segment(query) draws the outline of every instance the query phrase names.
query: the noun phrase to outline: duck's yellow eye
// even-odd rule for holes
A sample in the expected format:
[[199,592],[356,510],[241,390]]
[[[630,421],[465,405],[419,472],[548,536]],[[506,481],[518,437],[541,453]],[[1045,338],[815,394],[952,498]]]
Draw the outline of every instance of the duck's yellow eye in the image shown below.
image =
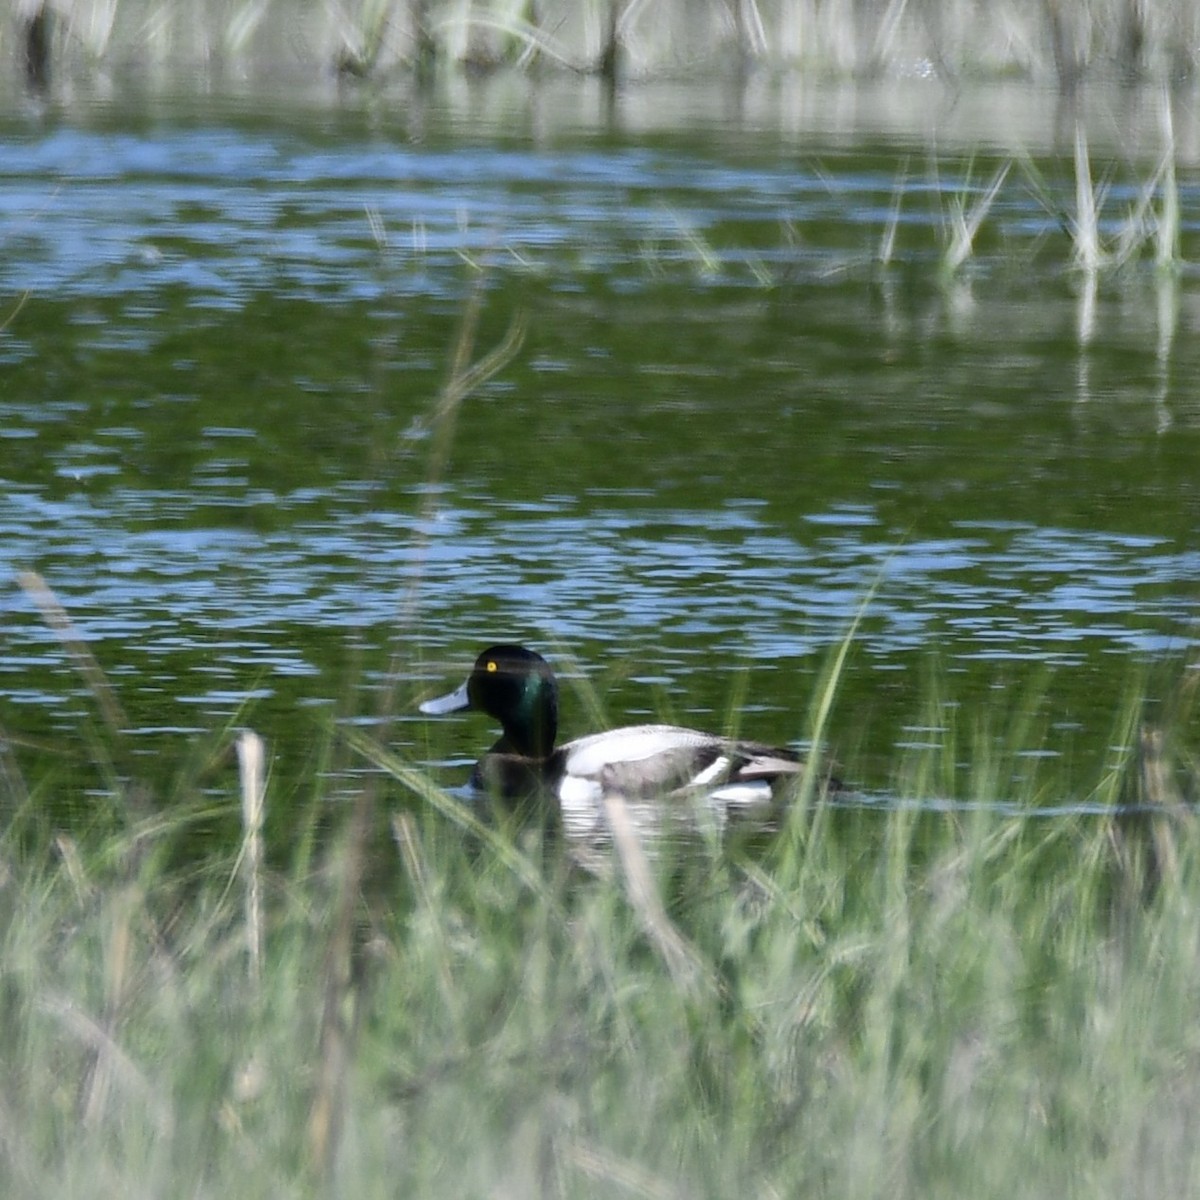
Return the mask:
[[489,660],[486,664],[486,669],[488,673],[492,673],[496,672],[497,668],[497,663],[493,660]]

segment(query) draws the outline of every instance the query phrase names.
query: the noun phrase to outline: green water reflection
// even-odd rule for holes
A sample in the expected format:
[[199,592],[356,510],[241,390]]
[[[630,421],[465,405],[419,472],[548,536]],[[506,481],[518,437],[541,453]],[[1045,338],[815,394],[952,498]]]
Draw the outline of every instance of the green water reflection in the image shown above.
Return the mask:
[[[4,560],[47,577],[120,691],[148,758],[169,760],[231,719],[261,727],[278,749],[282,777],[313,769],[313,738],[331,712],[367,711],[393,647],[404,669],[396,740],[453,779],[489,735],[485,726],[411,720],[413,698],[461,671],[485,640],[520,637],[588,674],[612,722],[657,715],[791,742],[805,736],[810,691],[827,655],[872,591],[830,733],[869,786],[885,787],[900,748],[941,738],[956,712],[1038,710],[1030,747],[1094,766],[1104,760],[1120,698],[1140,670],[1172,677],[1190,652],[1200,558],[1195,548],[1200,422],[1193,277],[1130,268],[1084,296],[1054,218],[1019,184],[1006,191],[967,271],[948,283],[937,272],[947,198],[967,175],[967,156],[940,161],[937,179],[912,167],[909,141],[806,146],[803,162],[775,133],[697,138],[561,137],[553,150],[509,138],[501,147],[460,128],[422,145],[398,145],[343,116],[337,130],[225,118],[211,126],[177,123],[133,131],[29,130],[0,158],[0,194],[11,233],[0,269],[3,305],[30,294],[0,339]],[[92,706],[63,650],[13,586],[0,605],[7,654],[0,666],[0,720],[32,775],[81,739]],[[483,272],[486,297],[474,352],[496,346],[519,313],[527,332],[518,356],[465,402],[430,509],[431,412],[454,351],[465,297]],[[896,187],[907,186],[893,261],[880,264],[876,250]],[[566,731],[583,733],[592,715],[568,684]],[[949,705],[927,709],[935,677]],[[1195,231],[1184,223],[1184,258],[1195,257]],[[1195,183],[1180,179],[1185,206],[1194,212]],[[1060,161],[1041,164],[1067,187]]]

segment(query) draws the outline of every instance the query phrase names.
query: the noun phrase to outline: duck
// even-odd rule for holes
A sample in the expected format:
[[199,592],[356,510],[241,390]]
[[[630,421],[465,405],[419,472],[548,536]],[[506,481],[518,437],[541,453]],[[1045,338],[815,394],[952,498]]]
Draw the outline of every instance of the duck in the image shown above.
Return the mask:
[[[712,804],[741,809],[772,805],[794,793],[807,767],[804,759],[792,750],[669,724],[638,724],[587,735],[558,745],[558,686],[552,666],[537,652],[517,644],[495,644],[480,652],[466,681],[454,691],[419,704],[420,713],[435,716],[470,710],[482,712],[499,722],[503,734],[475,765],[468,784],[472,790],[512,801],[536,793],[551,793],[566,810],[599,803],[614,792],[628,800],[645,801],[701,794]],[[841,783],[827,772],[820,785],[827,790],[841,790]]]

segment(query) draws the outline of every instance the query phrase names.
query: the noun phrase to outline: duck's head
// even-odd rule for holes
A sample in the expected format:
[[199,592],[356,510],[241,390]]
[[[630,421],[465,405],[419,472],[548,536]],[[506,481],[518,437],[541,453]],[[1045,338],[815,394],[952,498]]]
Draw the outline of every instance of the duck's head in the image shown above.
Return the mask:
[[551,755],[557,734],[557,685],[550,665],[537,653],[521,646],[500,644],[488,648],[479,655],[466,682],[453,693],[421,703],[420,711],[432,716],[470,709],[486,713],[497,719],[503,727],[504,736],[493,748],[494,753],[509,753],[541,760]]

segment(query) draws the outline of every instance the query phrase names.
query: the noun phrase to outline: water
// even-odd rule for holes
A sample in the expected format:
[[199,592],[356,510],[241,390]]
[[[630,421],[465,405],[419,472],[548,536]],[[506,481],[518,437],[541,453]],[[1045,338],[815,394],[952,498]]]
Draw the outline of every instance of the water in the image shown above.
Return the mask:
[[[32,775],[83,738],[95,706],[63,647],[13,581],[21,568],[41,571],[118,690],[148,756],[175,761],[194,740],[237,720],[264,729],[287,769],[300,772],[325,713],[369,711],[393,647],[401,652],[399,745],[454,780],[491,732],[477,720],[430,726],[414,716],[415,698],[459,677],[484,642],[521,638],[559,659],[567,680],[567,733],[586,731],[597,699],[609,721],[667,717],[790,743],[804,735],[809,694],[828,653],[866,604],[831,734],[877,787],[906,748],[939,742],[949,721],[927,711],[932,677],[944,713],[1038,705],[1044,720],[1028,754],[1103,762],[1122,695],[1138,671],[1185,663],[1195,642],[1200,404],[1195,271],[1162,275],[1143,263],[1089,282],[1074,272],[1060,216],[1074,205],[1074,178],[1048,112],[1033,171],[1014,170],[983,223],[971,262],[951,280],[938,272],[955,203],[974,203],[1007,154],[973,125],[931,149],[921,125],[837,125],[819,103],[804,129],[782,127],[712,100],[653,123],[603,108],[532,118],[530,93],[496,92],[493,103],[440,101],[389,122],[364,99],[322,106],[191,98],[153,118],[116,102],[7,120],[0,156],[0,563],[8,579],[0,598],[0,723]],[[480,359],[520,323],[521,347],[463,403],[444,468],[435,468],[434,405],[450,365],[468,296],[479,286],[486,297],[471,354]],[[1097,140],[1092,173],[1108,180],[1102,233],[1113,242],[1158,164]],[[1197,259],[1197,177],[1185,154],[1179,170],[1184,260]]]

